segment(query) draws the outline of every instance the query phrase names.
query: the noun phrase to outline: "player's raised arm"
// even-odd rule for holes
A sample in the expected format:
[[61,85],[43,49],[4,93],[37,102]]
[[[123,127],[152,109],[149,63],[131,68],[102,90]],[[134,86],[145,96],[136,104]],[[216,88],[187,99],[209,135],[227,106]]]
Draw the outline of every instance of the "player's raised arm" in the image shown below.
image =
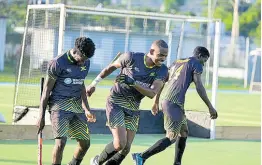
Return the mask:
[[205,103],[209,109],[210,114],[212,119],[216,119],[217,117],[217,113],[213,106],[212,105],[208,97],[205,89],[202,82],[201,78],[201,74],[194,74],[193,78],[194,84],[195,82],[196,89],[198,93],[201,98]]
[[130,58],[131,55],[127,53],[121,54],[122,53],[118,53],[114,60],[105,68],[99,73],[99,74],[92,82],[87,88],[86,92],[88,96],[91,96],[92,94],[95,90],[96,85],[105,78],[117,69],[121,67],[126,67],[124,66],[128,64],[131,59]]
[[43,129],[45,125],[45,113],[48,102],[50,95],[51,92],[54,86],[58,75],[60,71],[60,69],[56,61],[51,61],[51,62],[48,69],[46,78],[44,83],[43,90],[41,97],[39,111],[39,116],[38,120],[37,125],[39,128],[38,132],[42,130],[44,130]]

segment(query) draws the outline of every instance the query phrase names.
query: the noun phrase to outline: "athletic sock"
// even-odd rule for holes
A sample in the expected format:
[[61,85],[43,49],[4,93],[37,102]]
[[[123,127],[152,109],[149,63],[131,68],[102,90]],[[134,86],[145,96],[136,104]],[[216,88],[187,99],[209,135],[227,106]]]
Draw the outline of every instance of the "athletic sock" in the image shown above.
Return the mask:
[[154,155],[164,150],[169,146],[172,144],[170,140],[168,140],[170,139],[166,137],[162,139],[161,139],[155,143],[155,144],[145,151],[146,152],[141,153],[141,157],[145,160],[152,156],[153,155]]
[[178,137],[176,144],[175,157],[174,165],[176,165],[176,163],[181,163],[182,158],[186,145],[186,143],[187,137]]
[[120,165],[123,160],[125,159],[126,155],[123,155],[118,152],[119,153],[117,153],[110,159],[109,159],[105,165]]
[[69,164],[67,165],[80,165],[82,161],[82,159],[77,159],[73,157]]
[[119,151],[116,151],[114,147],[113,142],[112,142],[108,144],[107,145],[100,155],[99,154],[99,158],[98,160],[99,164],[102,164],[108,160],[118,152]]

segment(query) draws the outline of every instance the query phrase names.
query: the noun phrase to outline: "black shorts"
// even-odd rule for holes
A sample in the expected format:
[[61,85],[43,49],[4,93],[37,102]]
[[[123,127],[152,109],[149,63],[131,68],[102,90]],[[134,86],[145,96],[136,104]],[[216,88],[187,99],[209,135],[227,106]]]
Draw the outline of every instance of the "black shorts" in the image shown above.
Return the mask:
[[138,111],[134,112],[133,110],[129,110],[118,105],[108,100],[107,101],[106,108],[107,124],[105,124],[111,128],[124,127],[129,130],[136,132],[137,132],[139,123],[139,113]]
[[167,100],[163,100],[161,104],[164,115],[164,127],[166,131],[170,132],[174,132],[175,134],[179,134],[180,132],[182,127],[186,127],[187,129],[187,121],[184,110],[178,105],[172,102]]
[[84,113],[78,113],[67,111],[61,110],[57,110],[59,111],[51,111],[51,121],[54,138],[67,137],[74,139],[88,140],[90,139],[88,127],[87,123],[87,119]]

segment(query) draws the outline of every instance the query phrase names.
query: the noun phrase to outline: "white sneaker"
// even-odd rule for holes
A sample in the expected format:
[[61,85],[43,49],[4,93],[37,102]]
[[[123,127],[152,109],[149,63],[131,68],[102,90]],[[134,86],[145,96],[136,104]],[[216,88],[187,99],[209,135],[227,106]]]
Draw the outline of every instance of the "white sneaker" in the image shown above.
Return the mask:
[[90,165],[99,165],[98,161],[99,155],[94,156],[96,157],[91,158],[90,163]]

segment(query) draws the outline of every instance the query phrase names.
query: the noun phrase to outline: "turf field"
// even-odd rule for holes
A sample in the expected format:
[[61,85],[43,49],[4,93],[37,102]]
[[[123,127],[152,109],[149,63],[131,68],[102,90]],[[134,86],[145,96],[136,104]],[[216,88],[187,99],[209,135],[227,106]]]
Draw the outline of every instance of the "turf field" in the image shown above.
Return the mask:
[[[217,121],[217,125],[230,126],[260,126],[260,94],[250,94],[239,92],[227,92],[221,91],[223,92],[218,92],[217,101],[217,108],[219,115],[219,117]],[[14,93],[14,86],[10,85],[0,85],[0,111],[6,118],[6,119],[10,125],[12,118],[12,108]],[[185,107],[187,110],[204,111],[208,110],[205,105],[201,100],[195,90],[190,90],[187,94]],[[94,108],[104,108],[106,99],[109,93],[109,88],[97,88],[97,90],[94,94],[89,100],[90,106]],[[151,109],[152,100],[145,98],[142,102],[141,109]],[[38,100],[40,98],[36,97],[38,98],[33,98]],[[209,97],[211,94],[209,91]],[[26,97],[25,100],[29,100]]]
[[[260,142],[256,141],[231,141],[217,140],[213,141],[204,139],[189,138],[186,151],[185,150],[183,165],[254,165],[260,165],[261,158],[260,155]],[[37,141],[28,140],[18,141],[6,141],[0,140],[0,165],[33,165],[37,164]],[[111,141],[111,135],[92,135],[91,140],[92,144],[82,164],[85,165],[89,165],[90,158],[102,151],[104,146]],[[153,143],[163,136],[161,135],[137,135],[134,141],[134,145],[131,150],[131,152],[137,152],[142,151],[149,147]],[[144,165],[170,165],[173,163],[174,149],[174,145],[161,153],[149,159]],[[43,143],[43,164],[46,165],[51,164],[51,153],[54,141],[48,140]],[[69,162],[72,156],[76,143],[70,140],[66,146],[62,164],[64,165]],[[125,165],[133,165],[130,155],[129,154],[122,164]]]

